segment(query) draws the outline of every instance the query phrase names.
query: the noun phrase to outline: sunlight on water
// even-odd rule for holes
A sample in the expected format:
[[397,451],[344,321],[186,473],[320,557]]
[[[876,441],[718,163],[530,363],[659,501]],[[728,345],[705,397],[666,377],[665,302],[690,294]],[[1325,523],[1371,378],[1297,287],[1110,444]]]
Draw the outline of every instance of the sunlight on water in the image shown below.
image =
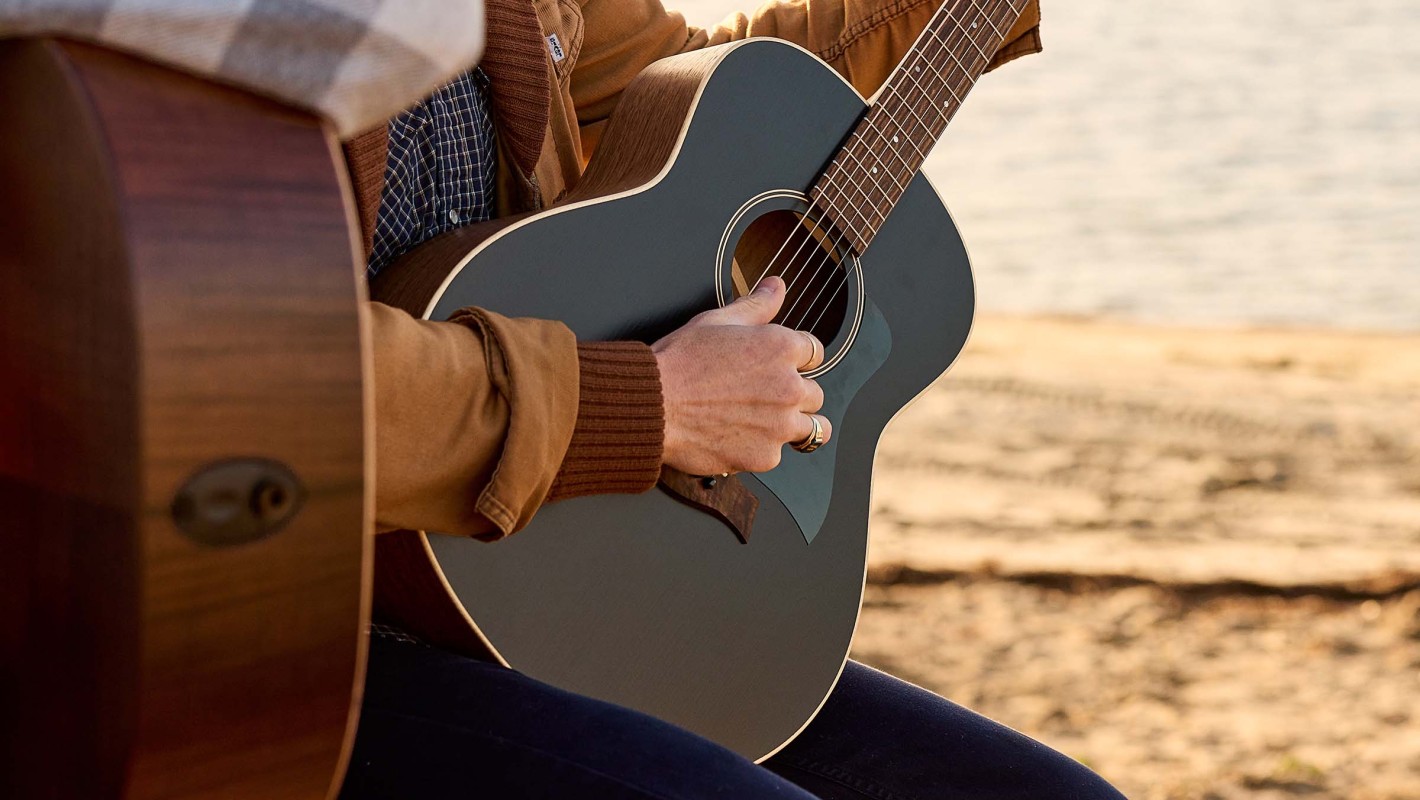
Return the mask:
[[[1350,3],[1202,0],[1137,3],[1044,0],[1044,52],[986,76],[927,163],[927,172],[950,205],[973,256],[983,309],[1118,315],[1161,321],[1313,325],[1420,330],[1420,27],[1420,4],[1411,0],[1360,0]],[[668,1],[696,24],[708,24],[745,5],[719,0]]]

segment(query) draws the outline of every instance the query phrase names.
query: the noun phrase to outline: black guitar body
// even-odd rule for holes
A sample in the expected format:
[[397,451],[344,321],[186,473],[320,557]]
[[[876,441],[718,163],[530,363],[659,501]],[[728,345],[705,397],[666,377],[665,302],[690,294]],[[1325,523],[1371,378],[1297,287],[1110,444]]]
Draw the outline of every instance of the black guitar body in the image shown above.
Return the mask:
[[[774,753],[804,728],[830,693],[847,657],[863,591],[873,458],[880,433],[895,414],[946,370],[965,344],[973,316],[974,290],[967,254],[942,200],[919,173],[860,261],[862,312],[851,304],[838,342],[853,338],[837,365],[820,376],[835,434],[830,444],[809,455],[786,450],[782,465],[768,474],[740,476],[761,502],[748,543],[741,543],[724,523],[658,490],[641,495],[578,499],[545,507],[527,529],[496,545],[432,534],[429,543],[448,582],[497,656],[513,667],[544,682],[641,710],[689,729],[756,760]],[[637,189],[558,207],[505,228],[474,250],[427,307],[425,317],[442,320],[463,306],[478,305],[506,315],[563,320],[583,340],[655,339],[722,300],[728,283],[724,245],[762,209],[782,206],[810,187],[865,109],[865,101],[826,65],[797,47],[768,39],[728,45],[705,77],[672,161],[656,180]]]

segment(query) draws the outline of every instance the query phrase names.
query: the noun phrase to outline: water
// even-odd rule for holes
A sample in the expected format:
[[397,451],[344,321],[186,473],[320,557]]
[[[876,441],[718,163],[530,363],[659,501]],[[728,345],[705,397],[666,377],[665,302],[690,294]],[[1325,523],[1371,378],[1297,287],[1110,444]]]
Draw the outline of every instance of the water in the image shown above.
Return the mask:
[[[1043,0],[1045,53],[1023,59],[983,78],[924,169],[946,199],[974,257],[980,305],[987,310],[1124,316],[1154,321],[1420,330],[1420,1],[1358,0],[1347,3],[1305,3],[1294,0],[1163,0],[1151,3]],[[742,6],[725,0],[666,1],[703,26]]]

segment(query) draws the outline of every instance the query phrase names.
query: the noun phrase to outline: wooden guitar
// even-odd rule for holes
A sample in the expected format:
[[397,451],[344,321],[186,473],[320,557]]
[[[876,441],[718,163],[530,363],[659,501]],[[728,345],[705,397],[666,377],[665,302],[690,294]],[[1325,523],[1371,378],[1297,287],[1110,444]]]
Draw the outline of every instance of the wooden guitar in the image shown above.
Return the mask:
[[[579,499],[543,508],[528,529],[495,546],[419,532],[379,537],[376,609],[434,641],[499,661],[552,684],[649,712],[760,760],[778,750],[809,722],[838,679],[854,631],[863,587],[871,470],[878,435],[894,414],[946,370],[968,339],[975,296],[967,255],[943,202],[917,169],[1026,5],[1026,0],[955,0],[941,9],[870,105],[824,63],[797,47],[772,40],[751,40],[671,58],[652,65],[628,88],[582,181],[565,203],[534,216],[454,231],[380,273],[373,296],[434,320],[474,304],[506,314],[564,320],[582,339],[653,341],[702,311],[728,302],[764,274],[781,274],[791,287],[780,322],[813,332],[828,345],[825,365],[809,374],[822,385],[835,436],[813,454],[787,453],[772,472],[714,481],[671,475],[667,492]],[[751,521],[743,511],[743,491],[758,505]]]
[[339,147],[321,122],[260,99],[95,48],[47,40],[0,41],[0,510],[0,798],[325,798],[336,793],[353,730],[363,666],[368,589],[365,430],[359,251]]

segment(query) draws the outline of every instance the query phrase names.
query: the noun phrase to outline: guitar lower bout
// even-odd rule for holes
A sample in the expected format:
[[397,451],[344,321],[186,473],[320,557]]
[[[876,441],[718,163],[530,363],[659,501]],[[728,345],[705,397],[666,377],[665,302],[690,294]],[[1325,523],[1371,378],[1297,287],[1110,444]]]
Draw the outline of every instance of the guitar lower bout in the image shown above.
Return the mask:
[[[650,713],[704,735],[753,759],[765,759],[799,733],[831,691],[848,654],[863,588],[873,457],[879,435],[889,419],[947,368],[967,339],[974,303],[970,266],[952,220],[931,186],[915,175],[868,249],[858,254],[807,199],[812,185],[864,112],[865,101],[825,64],[794,45],[759,38],[657,62],[628,88],[582,181],[563,205],[476,233],[456,232],[435,243],[444,258],[405,259],[374,280],[374,296],[435,320],[472,304],[508,315],[561,320],[582,339],[654,341],[702,311],[722,305],[767,272],[779,273],[791,287],[781,321],[814,332],[830,345],[833,364],[818,375],[835,432],[830,444],[809,455],[787,452],[779,469],[740,478],[759,501],[751,537],[743,544],[718,519],[661,493],[581,498],[544,507],[525,530],[493,546],[433,533],[388,549],[381,547],[377,567],[377,609],[437,641],[498,660],[550,684]],[[437,576],[438,590],[408,591],[411,576]]]

